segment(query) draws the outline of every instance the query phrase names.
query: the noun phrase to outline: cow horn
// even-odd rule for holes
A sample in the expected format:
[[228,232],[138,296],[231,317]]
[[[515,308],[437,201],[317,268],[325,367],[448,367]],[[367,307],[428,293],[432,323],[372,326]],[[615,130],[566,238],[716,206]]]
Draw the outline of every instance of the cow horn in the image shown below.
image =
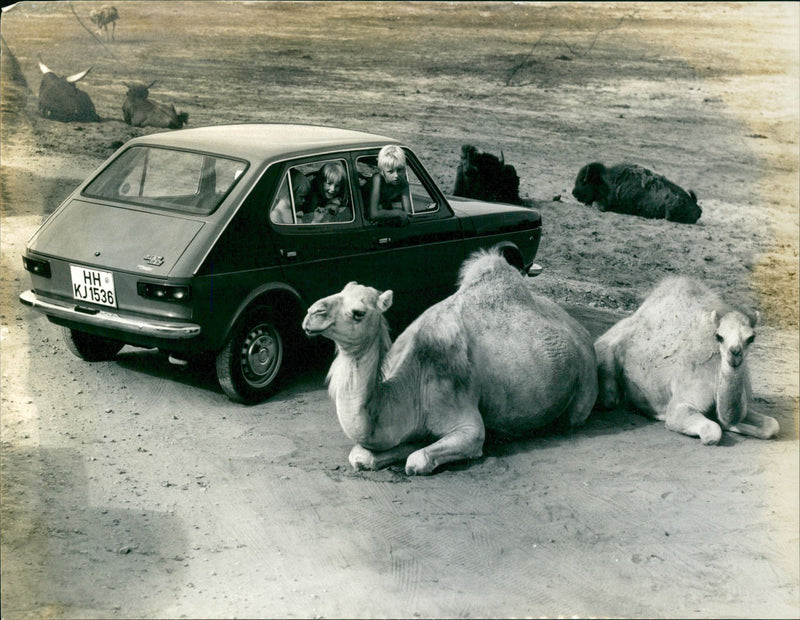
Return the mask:
[[39,67],[43,74],[46,74],[52,72],[39,58]]
[[157,80],[153,80],[147,87],[148,90],[155,84]]
[[501,166],[504,165],[504,155],[502,150],[501,149],[501,153],[500,162]]
[[67,82],[72,83],[76,83],[82,79],[91,71],[92,67],[86,69],[86,70],[65,78]]

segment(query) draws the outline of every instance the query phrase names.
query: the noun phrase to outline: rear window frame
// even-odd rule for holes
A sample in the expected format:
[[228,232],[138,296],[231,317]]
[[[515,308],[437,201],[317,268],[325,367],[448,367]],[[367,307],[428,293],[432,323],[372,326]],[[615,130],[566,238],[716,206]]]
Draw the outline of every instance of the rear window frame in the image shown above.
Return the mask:
[[[205,217],[214,213],[246,175],[251,166],[251,162],[243,158],[206,151],[149,144],[134,144],[119,153],[112,159],[95,175],[87,182],[81,192],[82,197],[91,199],[108,201],[132,206],[137,208],[150,209],[162,212],[184,215]],[[242,164],[242,170],[234,180],[210,208],[199,209],[191,205],[182,205],[178,203],[158,203],[145,200],[130,199],[123,195],[110,196],[95,192],[91,192],[91,188],[112,166],[133,149],[143,149],[158,150],[179,153],[187,153]]]

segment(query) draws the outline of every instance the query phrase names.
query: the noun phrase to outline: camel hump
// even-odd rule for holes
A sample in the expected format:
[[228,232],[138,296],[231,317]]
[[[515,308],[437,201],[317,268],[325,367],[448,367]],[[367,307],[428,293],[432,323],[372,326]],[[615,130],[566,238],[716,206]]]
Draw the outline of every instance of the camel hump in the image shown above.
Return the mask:
[[510,266],[498,248],[493,248],[488,250],[482,249],[475,252],[463,263],[459,273],[458,282],[459,289],[465,288],[483,280],[495,278],[504,273],[517,272],[514,268]]

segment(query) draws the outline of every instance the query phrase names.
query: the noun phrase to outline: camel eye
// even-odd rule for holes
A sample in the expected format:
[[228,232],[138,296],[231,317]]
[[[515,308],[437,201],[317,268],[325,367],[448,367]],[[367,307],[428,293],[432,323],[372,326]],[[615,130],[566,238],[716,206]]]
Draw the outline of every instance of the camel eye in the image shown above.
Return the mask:
[[746,343],[749,345],[753,343],[755,339],[755,335],[751,335],[746,339]]
[[361,309],[355,309],[351,311],[352,318],[357,322],[362,320],[366,314],[366,311]]
[[716,337],[717,342],[721,343],[725,340],[723,338],[719,333],[715,334],[715,339]]

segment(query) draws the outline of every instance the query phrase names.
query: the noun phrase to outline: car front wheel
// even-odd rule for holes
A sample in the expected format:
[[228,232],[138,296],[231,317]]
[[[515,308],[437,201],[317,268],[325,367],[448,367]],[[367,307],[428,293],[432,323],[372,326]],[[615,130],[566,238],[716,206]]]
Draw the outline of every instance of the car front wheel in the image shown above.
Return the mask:
[[233,401],[250,404],[260,402],[272,394],[276,389],[285,367],[284,352],[284,342],[279,323],[275,321],[267,308],[259,307],[247,312],[238,322],[216,359],[216,371],[219,382],[226,395]]
[[64,327],[63,330],[63,337],[68,349],[76,356],[86,361],[107,361],[114,358],[124,345],[122,342]]

